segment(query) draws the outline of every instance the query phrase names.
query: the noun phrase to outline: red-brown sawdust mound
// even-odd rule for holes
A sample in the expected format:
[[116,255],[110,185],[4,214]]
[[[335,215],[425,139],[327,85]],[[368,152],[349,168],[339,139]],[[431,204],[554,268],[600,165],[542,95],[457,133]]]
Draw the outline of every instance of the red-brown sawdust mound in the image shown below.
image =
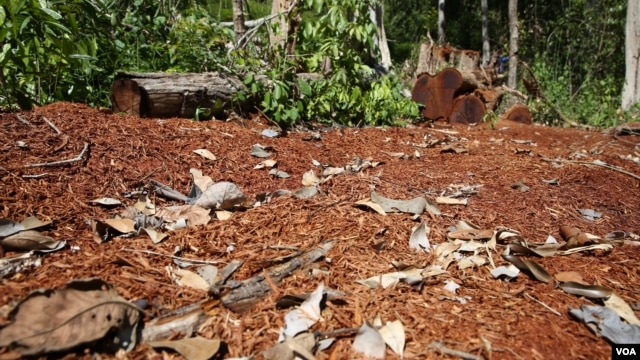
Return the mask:
[[[344,302],[329,304],[312,330],[326,331],[360,326],[364,320],[402,321],[407,335],[405,359],[431,359],[447,357],[428,346],[434,340],[450,348],[493,359],[609,359],[612,347],[570,316],[569,310],[594,301],[570,294],[522,274],[511,281],[493,279],[489,265],[461,271],[452,263],[449,273],[428,279],[421,289],[402,283],[387,289],[370,289],[355,281],[394,271],[393,262],[426,266],[434,256],[410,249],[407,243],[413,227],[423,220],[431,227],[431,244],[444,242],[451,227],[462,219],[488,230],[501,226],[516,230],[531,243],[543,243],[550,234],[560,240],[559,227],[567,224],[602,237],[615,230],[640,233],[640,181],[632,174],[640,174],[640,165],[622,157],[639,155],[637,136],[616,136],[601,132],[499,122],[491,129],[487,124],[433,128],[425,124],[401,128],[343,128],[320,131],[321,139],[311,139],[310,132],[292,132],[274,139],[260,135],[269,122],[256,118],[230,122],[175,119],[140,119],[118,114],[107,114],[80,104],[57,103],[27,112],[0,115],[0,217],[20,221],[29,216],[54,222],[43,234],[69,242],[67,248],[44,256],[42,266],[0,279],[0,306],[7,308],[38,288],[60,288],[73,279],[98,277],[113,285],[126,300],[148,300],[147,316],[157,316],[207,298],[205,293],[175,284],[164,269],[173,260],[124,248],[171,254],[180,246],[182,257],[218,261],[221,266],[237,258],[245,264],[232,278],[242,280],[263,272],[270,260],[287,254],[273,245],[310,249],[330,238],[336,241],[324,260],[315,264],[330,274],[313,277],[308,268],[291,274],[245,314],[237,314],[221,306],[208,312],[211,317],[198,333],[203,337],[220,339],[228,345],[227,357],[258,355],[276,342],[287,310],[274,307],[282,295],[312,292],[320,283],[345,293]],[[280,189],[300,189],[302,174],[316,168],[311,161],[342,167],[357,157],[384,163],[361,172],[338,175],[320,185],[320,193],[309,200],[284,195],[260,206],[234,212],[228,221],[213,220],[207,225],[176,231],[156,246],[144,235],[95,243],[87,220],[113,218],[123,208],[109,209],[89,203],[91,199],[110,196],[131,204],[122,194],[145,187],[152,178],[186,194],[191,184],[190,168],[198,168],[215,181],[232,181],[250,198]],[[607,252],[590,252],[537,259],[552,275],[562,271],[577,271],[587,283],[609,287],[634,307],[640,303],[638,283],[640,248],[630,239]],[[482,185],[468,200],[468,205],[440,205],[442,215],[381,214],[353,204],[370,196],[372,189],[384,197],[396,199],[434,198],[455,184]],[[252,144],[272,145],[279,169],[291,175],[287,180],[271,176],[266,169],[253,169],[261,159],[249,155]],[[353,335],[339,338],[332,347],[318,354],[319,359],[359,358],[351,349]],[[131,359],[180,357],[168,351],[155,350],[142,342],[128,355]],[[24,167],[31,164],[71,159],[79,155],[85,143],[91,144],[83,160],[56,167]],[[457,294],[470,300],[465,304],[443,297],[445,279],[461,284]],[[603,215],[593,220],[584,220],[578,209],[593,209]],[[463,145],[469,152],[441,152],[446,143]],[[626,170],[627,174],[604,167],[587,165],[596,159]],[[205,147],[218,158],[209,161],[192,151]],[[499,256],[505,245],[498,245],[498,254],[492,254],[496,266],[508,264]],[[176,203],[151,195],[158,207]],[[511,187],[517,181],[530,187],[527,193]],[[435,139],[443,141],[429,148],[421,145]],[[552,162],[548,159],[565,159],[573,162]],[[398,357],[388,348],[386,357]],[[385,241],[384,249],[372,246]],[[60,135],[44,119],[60,129]]]

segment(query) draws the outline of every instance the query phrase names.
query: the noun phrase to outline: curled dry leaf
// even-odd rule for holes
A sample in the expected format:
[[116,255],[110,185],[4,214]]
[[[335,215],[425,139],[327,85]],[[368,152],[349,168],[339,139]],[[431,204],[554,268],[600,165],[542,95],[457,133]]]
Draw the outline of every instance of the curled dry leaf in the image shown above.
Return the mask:
[[271,156],[272,154],[268,151],[272,150],[272,148],[268,146],[264,146],[260,144],[254,144],[251,149],[250,154],[255,157],[263,158],[267,158]]
[[[122,298],[113,287],[98,279],[71,281],[64,289],[52,290],[40,290],[32,293],[20,302],[10,313],[10,324],[0,329],[0,347],[8,347],[24,356],[64,351],[89,342],[104,340],[106,345],[111,343],[130,351],[137,344],[137,326],[142,317],[139,309]],[[112,337],[108,341],[105,337]]]
[[318,321],[321,317],[321,313],[320,304],[324,295],[324,285],[320,284],[300,306],[300,307],[291,311],[285,315],[285,325],[281,334],[281,341],[285,336],[289,337],[293,337],[302,332],[306,331]]
[[254,168],[255,169],[261,169],[266,168],[270,169],[274,167],[277,163],[277,161],[272,159],[269,159],[262,161],[255,165]]
[[18,223],[8,219],[0,219],[0,237],[8,236],[24,230],[31,230],[51,224],[51,221],[44,222],[35,217],[29,217]]
[[218,159],[216,157],[213,153],[206,149],[197,149],[193,151],[195,153],[206,159],[214,161]]
[[473,240],[488,240],[492,238],[494,234],[494,231],[489,229],[465,229],[463,230],[458,230],[450,232],[446,235],[450,239]]
[[155,348],[167,348],[172,349],[182,355],[188,360],[206,360],[211,358],[219,351],[221,342],[219,339],[206,339],[198,336],[191,338],[185,338],[178,340],[157,341],[149,342],[149,345]]
[[552,278],[551,276],[544,268],[534,261],[522,259],[514,255],[509,255],[503,254],[502,257],[517,267],[521,271],[534,278],[540,281],[545,283],[549,282]]
[[427,203],[426,199],[422,197],[417,197],[410,200],[398,200],[390,199],[380,196],[375,192],[371,192],[371,200],[376,203],[380,205],[386,213],[393,212],[401,212],[414,214],[419,215],[423,213],[426,207]]
[[401,321],[395,320],[394,322],[389,322],[378,330],[379,334],[387,345],[397,354],[403,359],[403,352],[405,344],[405,333],[403,325]]
[[219,182],[209,186],[195,202],[194,205],[199,205],[206,209],[215,209],[232,210],[236,205],[240,205],[247,200],[244,194],[234,183],[228,182]]
[[302,185],[305,186],[315,186],[319,184],[321,180],[320,178],[316,176],[314,171],[313,170],[309,170],[303,174],[302,181]]
[[555,279],[560,282],[572,282],[584,284],[584,281],[580,273],[573,271],[567,271],[563,272],[560,272],[555,275]]
[[383,359],[385,356],[386,348],[384,340],[377,330],[369,325],[365,322],[361,327],[353,343],[352,348],[356,351],[374,359]]
[[633,310],[628,303],[615,293],[612,293],[610,297],[604,301],[605,306],[615,311],[619,316],[625,320],[630,324],[640,326],[640,321],[635,314]]
[[386,213],[384,209],[378,204],[374,202],[367,198],[368,199],[363,199],[356,202],[355,204],[359,206],[363,206],[368,207],[380,214],[382,215],[386,215]]
[[432,251],[430,243],[428,238],[430,231],[430,226],[429,228],[423,220],[414,230],[413,230],[409,240],[409,247],[415,250],[423,250],[428,253]]
[[98,198],[88,201],[91,203],[93,203],[105,206],[112,206],[121,205],[122,203],[121,201],[113,198],[105,197],[101,197],[103,198]]
[[55,251],[64,247],[66,243],[65,241],[59,241],[33,230],[27,230],[9,236],[0,240],[0,245],[4,250],[11,251],[29,251],[34,250]]
[[214,182],[211,177],[203,175],[203,172],[200,170],[195,168],[191,168],[189,172],[192,176],[192,180],[194,185],[202,192],[203,192],[210,186],[214,183]]
[[579,283],[570,281],[562,284],[559,286],[566,292],[575,295],[582,296],[593,299],[600,299],[607,298],[611,296],[613,292],[611,289],[602,286],[596,285],[586,285]]
[[576,227],[565,225],[560,227],[559,231],[562,239],[566,242],[573,237],[579,234],[581,231]]

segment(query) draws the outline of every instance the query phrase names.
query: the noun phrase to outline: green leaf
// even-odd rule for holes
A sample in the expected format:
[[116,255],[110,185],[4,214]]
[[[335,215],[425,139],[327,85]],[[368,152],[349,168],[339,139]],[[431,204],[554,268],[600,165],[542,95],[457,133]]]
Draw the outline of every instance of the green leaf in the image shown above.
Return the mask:
[[41,12],[42,11],[51,17],[55,20],[60,20],[62,17],[59,13],[53,10],[46,8],[41,8]]
[[298,81],[299,89],[302,95],[303,94],[305,96],[311,96],[312,94],[312,89],[309,83],[303,79],[299,77]]
[[4,9],[4,7],[0,6],[0,26],[4,25],[4,23],[6,19],[6,13]]

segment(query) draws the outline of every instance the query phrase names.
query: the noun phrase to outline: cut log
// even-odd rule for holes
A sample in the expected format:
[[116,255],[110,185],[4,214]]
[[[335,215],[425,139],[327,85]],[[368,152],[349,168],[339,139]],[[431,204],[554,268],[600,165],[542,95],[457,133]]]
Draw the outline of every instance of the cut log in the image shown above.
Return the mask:
[[111,88],[111,99],[114,113],[121,112],[140,117],[176,117],[193,118],[199,109],[205,109],[217,118],[226,118],[226,113],[234,107],[233,99],[238,92],[244,89],[241,79],[217,73],[134,73],[124,72],[118,74]]
[[514,121],[519,123],[528,124],[532,124],[532,116],[527,106],[523,104],[516,104],[509,109],[504,115],[504,118],[507,120]]
[[433,120],[443,119],[447,119],[450,115],[455,94],[462,84],[462,77],[459,71],[453,68],[448,68],[439,72],[435,77],[427,73],[420,75],[416,81],[412,90],[412,100],[425,105],[421,113],[425,118]]
[[449,123],[469,124],[468,125],[480,123],[485,112],[485,105],[479,98],[471,94],[472,95],[466,95],[456,98],[452,108],[451,114],[449,117]]

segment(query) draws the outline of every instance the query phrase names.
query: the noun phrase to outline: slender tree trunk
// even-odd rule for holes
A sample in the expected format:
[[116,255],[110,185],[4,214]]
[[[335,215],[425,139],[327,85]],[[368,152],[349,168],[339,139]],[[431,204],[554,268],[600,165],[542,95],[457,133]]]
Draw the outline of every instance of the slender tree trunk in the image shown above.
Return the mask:
[[489,64],[491,55],[490,52],[489,33],[488,26],[488,0],[481,0],[482,25],[482,66],[486,66]]
[[[509,54],[509,62],[508,87],[515,89],[517,86],[517,65],[518,43],[518,29],[517,6],[517,0],[509,0],[508,6],[509,18],[510,37],[509,46],[510,49]],[[632,1],[638,1],[636,0],[629,0]]]
[[292,33],[296,31],[299,24],[299,18],[292,15],[290,11],[298,4],[298,0],[273,0],[271,15],[275,17],[274,20],[278,25],[278,29],[270,34],[270,40],[271,46],[275,48],[279,47],[286,50],[288,52],[292,50],[295,45],[291,37]]
[[243,4],[244,0],[233,0],[232,3],[233,16],[234,30],[236,41],[237,46],[246,32],[245,20],[244,15],[244,9]]
[[622,110],[628,110],[634,104],[640,102],[640,2],[637,0],[628,0],[627,8],[626,31],[625,57],[626,67],[625,82],[622,95]]
[[444,27],[445,17],[444,10],[445,4],[445,0],[439,0],[438,3],[438,44],[440,45],[444,44],[445,40],[445,34]]
[[383,9],[383,5],[381,1],[379,1],[372,5],[371,5],[369,10],[371,19],[375,24],[377,31],[377,33],[374,39],[375,45],[377,46],[380,53],[380,65],[384,67],[385,71],[388,71],[391,65],[391,57],[385,32],[383,20],[384,16]]

